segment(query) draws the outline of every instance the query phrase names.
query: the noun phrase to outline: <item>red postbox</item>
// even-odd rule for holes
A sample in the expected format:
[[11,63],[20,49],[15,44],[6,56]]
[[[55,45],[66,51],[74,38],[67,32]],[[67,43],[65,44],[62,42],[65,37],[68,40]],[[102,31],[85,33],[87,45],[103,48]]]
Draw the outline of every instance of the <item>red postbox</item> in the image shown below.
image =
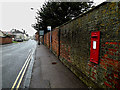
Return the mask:
[[100,31],[94,31],[96,32],[92,32],[91,35],[91,42],[90,55],[90,62],[92,62],[98,64],[99,56],[99,52],[100,38]]

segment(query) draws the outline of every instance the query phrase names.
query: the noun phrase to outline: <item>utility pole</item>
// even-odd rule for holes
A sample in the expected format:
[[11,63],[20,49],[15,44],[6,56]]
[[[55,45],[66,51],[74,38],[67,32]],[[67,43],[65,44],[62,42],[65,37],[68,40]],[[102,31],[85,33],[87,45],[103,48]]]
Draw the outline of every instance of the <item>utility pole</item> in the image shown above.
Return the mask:
[[38,35],[38,45],[40,45],[40,35]]
[[40,45],[40,30],[38,30],[38,45]]
[[52,49],[52,37],[51,26],[47,26],[47,28],[50,32],[50,52]]

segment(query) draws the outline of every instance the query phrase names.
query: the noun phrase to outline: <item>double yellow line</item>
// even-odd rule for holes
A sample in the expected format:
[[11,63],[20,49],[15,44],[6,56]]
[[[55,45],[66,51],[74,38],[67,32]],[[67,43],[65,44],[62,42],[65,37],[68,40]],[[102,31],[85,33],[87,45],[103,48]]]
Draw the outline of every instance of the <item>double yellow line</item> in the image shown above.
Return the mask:
[[14,83],[13,84],[12,88],[11,89],[11,90],[16,89],[17,90],[19,88],[22,81],[24,75],[28,66],[31,59],[32,51],[31,49],[30,52],[24,64],[17,77]]

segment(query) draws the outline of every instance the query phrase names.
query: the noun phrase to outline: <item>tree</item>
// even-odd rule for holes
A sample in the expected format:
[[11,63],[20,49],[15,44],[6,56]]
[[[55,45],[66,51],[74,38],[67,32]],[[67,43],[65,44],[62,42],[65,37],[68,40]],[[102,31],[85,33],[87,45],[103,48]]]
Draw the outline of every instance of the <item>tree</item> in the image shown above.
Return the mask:
[[37,15],[36,20],[37,18],[37,23],[34,24],[33,27],[34,28],[37,30],[39,30],[40,25],[44,31],[45,29],[45,34],[47,31],[47,26],[52,26],[52,28],[54,28],[60,25],[61,25],[66,22],[72,19],[85,12],[92,8],[93,4],[93,1],[85,2],[55,2],[49,1],[45,3],[44,4],[42,8],[39,8],[41,9],[37,11]]

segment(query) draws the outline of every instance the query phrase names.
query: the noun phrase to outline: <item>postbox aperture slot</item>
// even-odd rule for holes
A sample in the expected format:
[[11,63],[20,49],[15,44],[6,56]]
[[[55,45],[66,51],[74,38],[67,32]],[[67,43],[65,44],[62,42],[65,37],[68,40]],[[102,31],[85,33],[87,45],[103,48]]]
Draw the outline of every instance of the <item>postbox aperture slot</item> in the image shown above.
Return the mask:
[[92,38],[97,38],[97,36],[92,36]]

